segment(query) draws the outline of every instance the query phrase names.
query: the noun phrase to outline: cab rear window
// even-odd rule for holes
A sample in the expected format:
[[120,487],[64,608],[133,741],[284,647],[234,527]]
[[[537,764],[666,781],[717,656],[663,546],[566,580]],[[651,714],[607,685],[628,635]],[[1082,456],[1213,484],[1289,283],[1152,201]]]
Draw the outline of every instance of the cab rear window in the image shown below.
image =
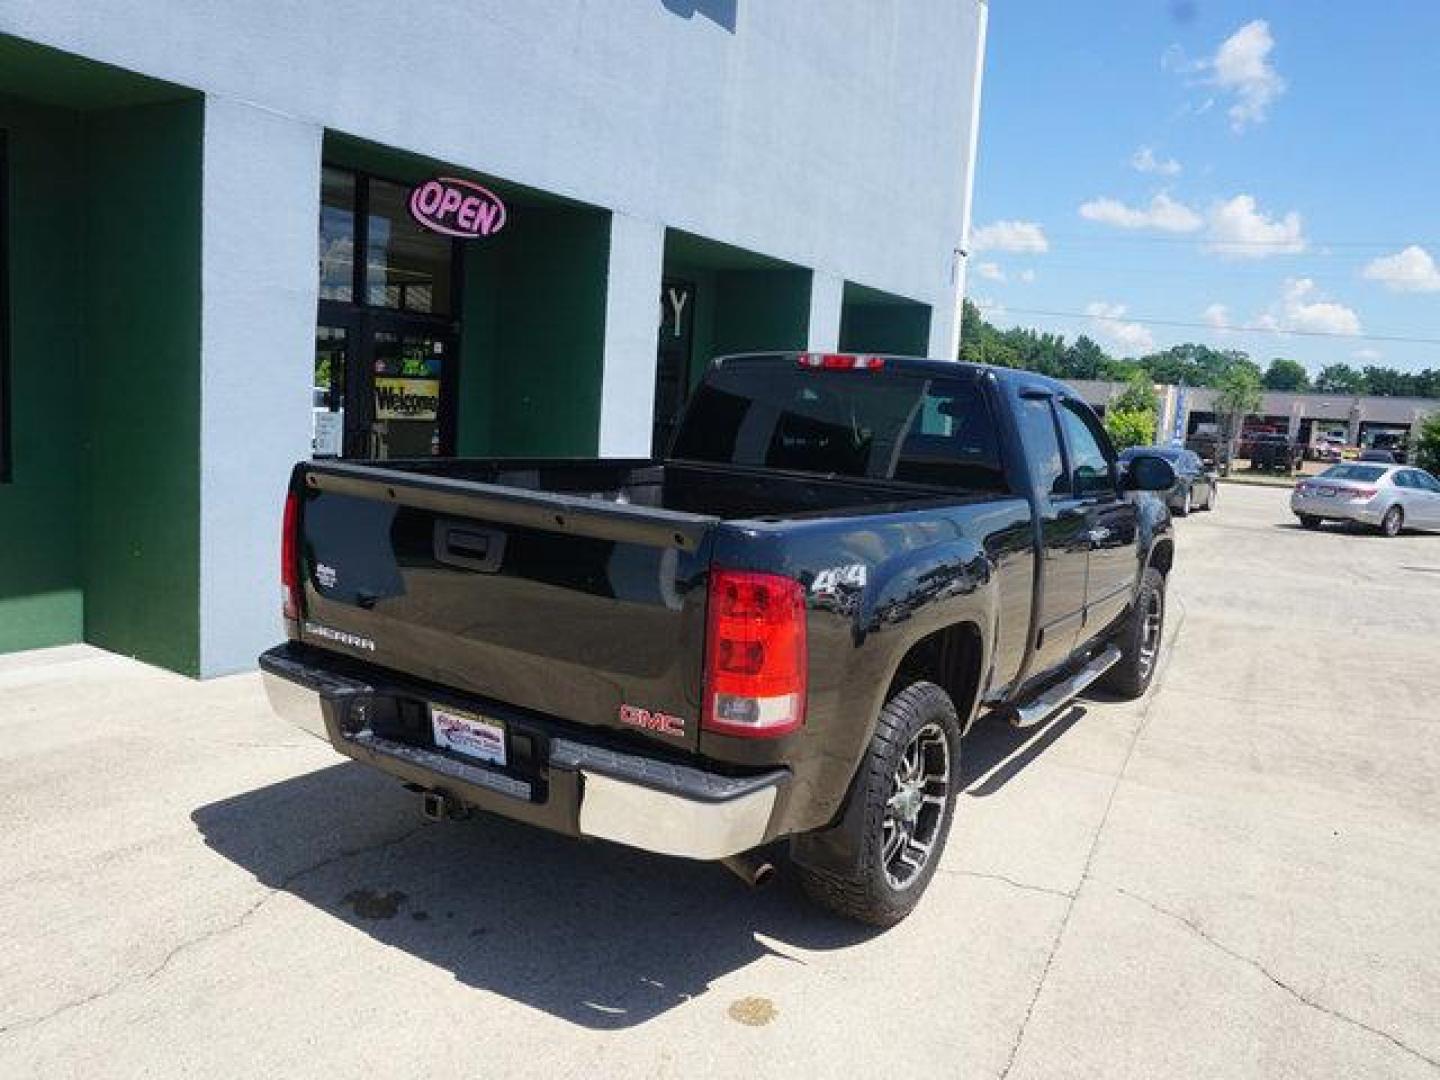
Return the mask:
[[887,479],[929,486],[996,492],[1007,490],[994,424],[979,387],[970,380],[873,371],[830,371],[801,368],[779,359],[731,364],[710,372],[692,401],[672,450],[672,458],[828,475]]

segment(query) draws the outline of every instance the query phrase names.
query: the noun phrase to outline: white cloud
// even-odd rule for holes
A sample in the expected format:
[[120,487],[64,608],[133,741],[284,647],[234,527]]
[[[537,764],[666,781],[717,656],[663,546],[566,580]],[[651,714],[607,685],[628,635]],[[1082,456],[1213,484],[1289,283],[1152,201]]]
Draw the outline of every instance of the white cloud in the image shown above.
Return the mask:
[[1291,278],[1286,281],[1282,298],[1256,320],[1256,325],[1268,329],[1342,335],[1358,335],[1362,329],[1361,321],[1354,310],[1340,303],[1324,298],[1315,282],[1309,278]]
[[1032,284],[1036,279],[1036,272],[1032,269],[1027,268],[1019,272],[1017,276],[1020,282],[1026,284]]
[[1172,177],[1178,175],[1182,170],[1181,164],[1174,158],[1158,159],[1150,146],[1142,146],[1135,151],[1130,160],[1131,167],[1141,173]]
[[1220,45],[1214,57],[1202,64],[1212,84],[1233,96],[1235,100],[1228,110],[1232,130],[1240,132],[1265,120],[1270,106],[1286,90],[1286,83],[1272,65],[1270,57],[1275,41],[1265,20],[1255,20],[1244,25]]
[[1440,292],[1440,269],[1431,255],[1423,247],[1412,245],[1395,254],[1374,259],[1363,269],[1363,277],[1381,282],[1389,289],[1399,292]]
[[1094,322],[1096,333],[1131,354],[1152,352],[1155,347],[1155,341],[1149,330],[1139,323],[1122,321],[1127,309],[1124,304],[1094,301],[1086,305],[1085,312]]
[[1299,213],[1292,210],[1282,218],[1272,217],[1259,209],[1256,199],[1249,194],[1241,194],[1212,207],[1209,213],[1208,250],[1225,256],[1256,259],[1275,255],[1303,252],[1307,246]]
[[1027,253],[1043,253],[1049,250],[1049,244],[1041,225],[1035,222],[1015,220],[1001,220],[974,230],[971,237],[971,249],[976,252],[988,250]]
[[1203,218],[1191,208],[1162,192],[1153,197],[1147,208],[1131,207],[1115,199],[1106,197],[1092,200],[1081,205],[1078,210],[1081,217],[1099,223],[1127,229],[1152,229],[1169,232],[1184,233],[1196,231],[1204,224]]
[[1372,363],[1383,358],[1383,354],[1380,350],[1370,347],[1366,347],[1355,350],[1351,353],[1352,358],[1358,360]]
[[1006,275],[1002,268],[995,262],[982,262],[977,265],[976,269],[978,276],[986,280],[1002,283],[1006,281]]
[[1230,325],[1230,313],[1226,305],[1215,303],[1204,308],[1203,318],[1207,325],[1215,329],[1228,329]]

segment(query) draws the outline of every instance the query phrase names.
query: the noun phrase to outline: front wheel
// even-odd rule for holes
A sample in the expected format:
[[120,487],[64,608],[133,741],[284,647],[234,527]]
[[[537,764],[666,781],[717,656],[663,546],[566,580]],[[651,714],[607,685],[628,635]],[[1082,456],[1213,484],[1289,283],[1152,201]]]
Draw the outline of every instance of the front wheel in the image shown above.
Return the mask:
[[1307,514],[1298,514],[1300,524],[1304,529],[1311,530],[1317,530],[1321,527],[1322,519],[1316,516]]
[[860,768],[852,798],[862,800],[851,826],[861,831],[853,839],[861,857],[854,878],[801,866],[796,866],[803,888],[813,900],[843,916],[878,926],[895,925],[915,908],[936,871],[951,824],[959,781],[960,725],[952,698],[936,684],[917,681],[893,696],[882,710],[877,729]]
[[1122,657],[1105,675],[1101,685],[1120,697],[1132,699],[1142,696],[1149,687],[1158,664],[1164,624],[1166,578],[1156,567],[1146,567],[1135,603],[1115,643],[1121,649]]

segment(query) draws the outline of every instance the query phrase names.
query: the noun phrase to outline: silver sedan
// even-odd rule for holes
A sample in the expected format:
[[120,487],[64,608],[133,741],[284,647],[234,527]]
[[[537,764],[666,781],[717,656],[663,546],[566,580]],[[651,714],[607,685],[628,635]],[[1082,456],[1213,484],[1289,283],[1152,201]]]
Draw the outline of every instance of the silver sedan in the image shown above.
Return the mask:
[[1305,528],[1316,529],[1326,520],[1353,521],[1374,527],[1384,535],[1393,537],[1406,527],[1440,529],[1440,481],[1426,471],[1413,467],[1374,463],[1345,463],[1333,466],[1317,476],[1299,481],[1292,492],[1291,508]]

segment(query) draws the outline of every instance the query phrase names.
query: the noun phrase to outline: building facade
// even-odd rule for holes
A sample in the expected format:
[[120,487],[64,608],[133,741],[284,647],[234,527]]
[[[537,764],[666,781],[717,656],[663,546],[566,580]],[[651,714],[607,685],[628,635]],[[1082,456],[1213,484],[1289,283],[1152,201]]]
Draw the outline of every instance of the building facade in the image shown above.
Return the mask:
[[984,0],[484,0],[392,6],[139,0],[123,10],[86,0],[0,0],[0,545],[0,651],[82,640],[197,676],[244,669],[277,634],[278,517],[289,467],[304,456],[525,455],[647,456],[669,436],[681,403],[711,355],[755,348],[839,348],[955,356],[987,20]]
[[[1428,417],[1440,411],[1440,400],[1433,399],[1291,391],[1264,391],[1258,412],[1244,418],[1247,425],[1261,425],[1264,429],[1287,434],[1291,441],[1308,445],[1323,435],[1334,434],[1351,446],[1370,447],[1377,438],[1409,440]],[[1162,443],[1202,431],[1215,431],[1224,420],[1216,404],[1219,391],[1212,388],[1156,384],[1160,412],[1156,441]],[[1127,388],[1125,383],[1105,380],[1076,380],[1072,384],[1091,406],[1101,411]]]

